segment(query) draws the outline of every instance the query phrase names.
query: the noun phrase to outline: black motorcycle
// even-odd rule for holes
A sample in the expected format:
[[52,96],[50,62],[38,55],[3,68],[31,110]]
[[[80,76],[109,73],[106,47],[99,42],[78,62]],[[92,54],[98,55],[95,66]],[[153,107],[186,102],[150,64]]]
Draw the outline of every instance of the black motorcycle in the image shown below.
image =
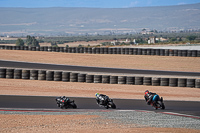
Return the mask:
[[[112,99],[107,96],[104,96],[106,97],[102,97],[104,98],[100,101],[97,100],[97,104],[101,107],[103,106],[104,107],[107,109],[110,108],[116,109],[116,105],[114,103]],[[101,103],[101,104],[100,105],[100,103]]]
[[165,106],[163,102],[163,98],[161,97],[162,98],[157,98],[159,99],[151,103],[152,107],[157,110],[158,108],[163,109],[165,109]]
[[69,98],[63,97],[58,97],[55,99],[57,103],[57,106],[61,108],[61,109],[74,108],[74,109],[78,107],[77,106],[74,102],[74,99],[72,102]]

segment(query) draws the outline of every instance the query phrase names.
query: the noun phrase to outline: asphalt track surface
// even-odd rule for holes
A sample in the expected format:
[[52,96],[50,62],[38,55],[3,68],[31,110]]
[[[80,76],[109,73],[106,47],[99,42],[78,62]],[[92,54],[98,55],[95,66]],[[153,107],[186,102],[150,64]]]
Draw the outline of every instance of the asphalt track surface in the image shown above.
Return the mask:
[[[124,99],[113,99],[113,102],[116,104],[117,108],[115,109],[107,109],[110,110],[139,110],[152,111],[166,113],[170,112],[184,114],[189,115],[196,116],[200,118],[200,102],[192,101],[164,101],[166,108],[165,110],[158,109],[158,110],[153,109],[151,106],[146,104],[145,100]],[[57,107],[55,99],[56,97],[33,96],[24,96],[4,95],[0,95],[0,110],[3,109],[27,109],[46,110],[44,109],[53,110],[62,111],[64,110]],[[96,102],[95,98],[84,98],[70,97],[70,100],[74,100],[77,105],[78,109],[73,109],[73,111],[85,110],[86,112],[92,110],[107,110],[106,108],[100,107],[96,104]],[[68,109],[63,109],[65,110],[70,110]]]
[[99,67],[94,67],[80,66],[66,65],[50,64],[38,63],[24,62],[8,61],[4,60],[0,60],[0,67],[11,67],[18,68],[35,69],[40,69],[53,70],[70,71],[76,71],[89,72],[93,72],[110,73],[115,73],[128,74],[132,74],[149,75],[162,75],[179,76],[200,76],[200,72],[188,72],[170,71],[166,71],[148,70],[130,69],[111,68]]

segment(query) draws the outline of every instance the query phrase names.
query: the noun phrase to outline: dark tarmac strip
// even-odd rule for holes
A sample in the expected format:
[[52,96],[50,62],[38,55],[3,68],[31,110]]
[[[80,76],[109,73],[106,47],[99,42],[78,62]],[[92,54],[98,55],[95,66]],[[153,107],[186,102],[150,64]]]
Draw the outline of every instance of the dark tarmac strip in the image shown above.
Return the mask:
[[[70,97],[70,100],[75,100],[75,104],[76,103],[78,108],[76,109],[65,109],[63,110],[57,107],[55,99],[57,97],[36,96],[24,96],[4,95],[0,95],[0,110],[10,111],[8,109],[12,110],[13,109],[17,109],[21,110],[25,109],[40,110],[46,110],[50,112],[52,111],[52,112],[56,110],[61,112],[65,110],[68,111],[72,111],[76,112],[81,111],[92,111],[105,110],[103,111],[114,110],[112,109],[106,109],[97,105],[96,102],[95,98],[84,98]],[[195,116],[200,119],[200,102],[192,101],[164,101],[166,108],[165,110],[160,110],[162,109],[155,110],[150,106],[146,104],[145,100],[125,99],[113,99],[113,100],[117,107],[116,110],[135,110],[142,111],[140,110],[149,111],[154,111],[159,113],[172,114],[168,112],[190,115]]]
[[24,62],[8,61],[4,60],[0,60],[0,67],[7,67],[18,68],[35,69],[42,69],[53,70],[70,71],[75,71],[92,72],[97,72],[110,73],[114,73],[131,74],[138,74],[147,75],[145,74],[152,75],[163,75],[180,76],[199,76],[200,78],[200,72],[187,72],[171,71],[167,71],[149,70],[131,69],[110,68],[100,67],[94,67],[80,66],[66,65],[50,64],[38,63]]

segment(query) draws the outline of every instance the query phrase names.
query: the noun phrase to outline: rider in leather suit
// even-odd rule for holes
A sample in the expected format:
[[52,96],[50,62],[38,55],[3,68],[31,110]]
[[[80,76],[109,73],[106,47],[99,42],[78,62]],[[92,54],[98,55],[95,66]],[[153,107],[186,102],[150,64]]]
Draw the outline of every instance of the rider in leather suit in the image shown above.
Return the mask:
[[105,101],[105,99],[106,95],[97,93],[95,94],[96,98],[97,104],[104,105]]
[[154,104],[155,101],[153,101],[153,97],[158,94],[150,92],[147,90],[145,92],[145,96],[144,97],[148,105],[150,105],[152,102]]

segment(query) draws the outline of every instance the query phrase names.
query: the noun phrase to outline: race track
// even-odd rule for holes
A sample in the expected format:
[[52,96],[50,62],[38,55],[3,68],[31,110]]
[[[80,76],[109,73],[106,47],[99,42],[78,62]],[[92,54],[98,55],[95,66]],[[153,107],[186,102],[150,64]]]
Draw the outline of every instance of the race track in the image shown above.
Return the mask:
[[[178,113],[190,115],[197,116],[200,118],[200,112],[199,108],[200,106],[200,102],[190,101],[164,101],[166,108],[165,110],[159,110],[161,109],[155,110],[146,104],[145,100],[124,99],[113,99],[113,100],[117,107],[116,110],[140,110],[151,111],[168,113],[169,112]],[[55,97],[32,96],[18,96],[0,95],[0,110],[3,109],[29,109],[33,109],[46,110],[44,109],[62,111],[62,109],[58,108],[56,104]],[[92,110],[107,110],[106,108],[100,107],[96,104],[96,102],[95,98],[82,98],[70,97],[71,100],[74,100],[78,107],[77,109],[73,109],[74,111],[85,110],[85,111]],[[66,109],[64,110],[68,110],[70,109]],[[114,109],[110,109],[108,110],[112,110]]]
[[94,72],[111,73],[115,73],[128,74],[132,74],[149,75],[162,75],[179,76],[196,76],[200,77],[200,72],[187,72],[171,71],[167,71],[149,70],[129,69],[111,68],[96,67],[78,66],[66,65],[50,64],[38,63],[24,62],[10,61],[0,60],[0,67],[9,67],[20,68],[35,69],[39,69],[54,70],[71,71],[75,71],[90,72]]
[[[163,71],[149,70],[124,69],[114,68],[106,68],[94,67],[78,66],[62,65],[50,64],[36,63],[24,62],[8,61],[0,60],[0,67],[5,67],[35,69],[59,70],[66,71],[72,71],[95,72],[113,73],[132,74],[140,74],[163,75],[186,76],[200,76],[200,73],[188,72]],[[200,117],[200,102],[190,101],[164,101],[166,108],[165,110],[155,110],[150,106],[146,105],[146,103],[144,100],[124,99],[114,99],[114,103],[116,104],[117,108],[116,110],[142,110],[168,113],[169,112],[178,113],[196,116]],[[7,108],[12,109],[16,108],[21,109],[21,108],[32,109],[44,109],[55,110],[55,109],[59,111],[62,110],[56,106],[55,97],[30,96],[18,96],[0,95],[0,109],[5,109]],[[77,111],[82,109],[85,110],[98,110],[100,109],[107,110],[103,108],[98,106],[94,98],[77,98],[73,97],[69,99],[75,100],[75,101],[78,107]]]

